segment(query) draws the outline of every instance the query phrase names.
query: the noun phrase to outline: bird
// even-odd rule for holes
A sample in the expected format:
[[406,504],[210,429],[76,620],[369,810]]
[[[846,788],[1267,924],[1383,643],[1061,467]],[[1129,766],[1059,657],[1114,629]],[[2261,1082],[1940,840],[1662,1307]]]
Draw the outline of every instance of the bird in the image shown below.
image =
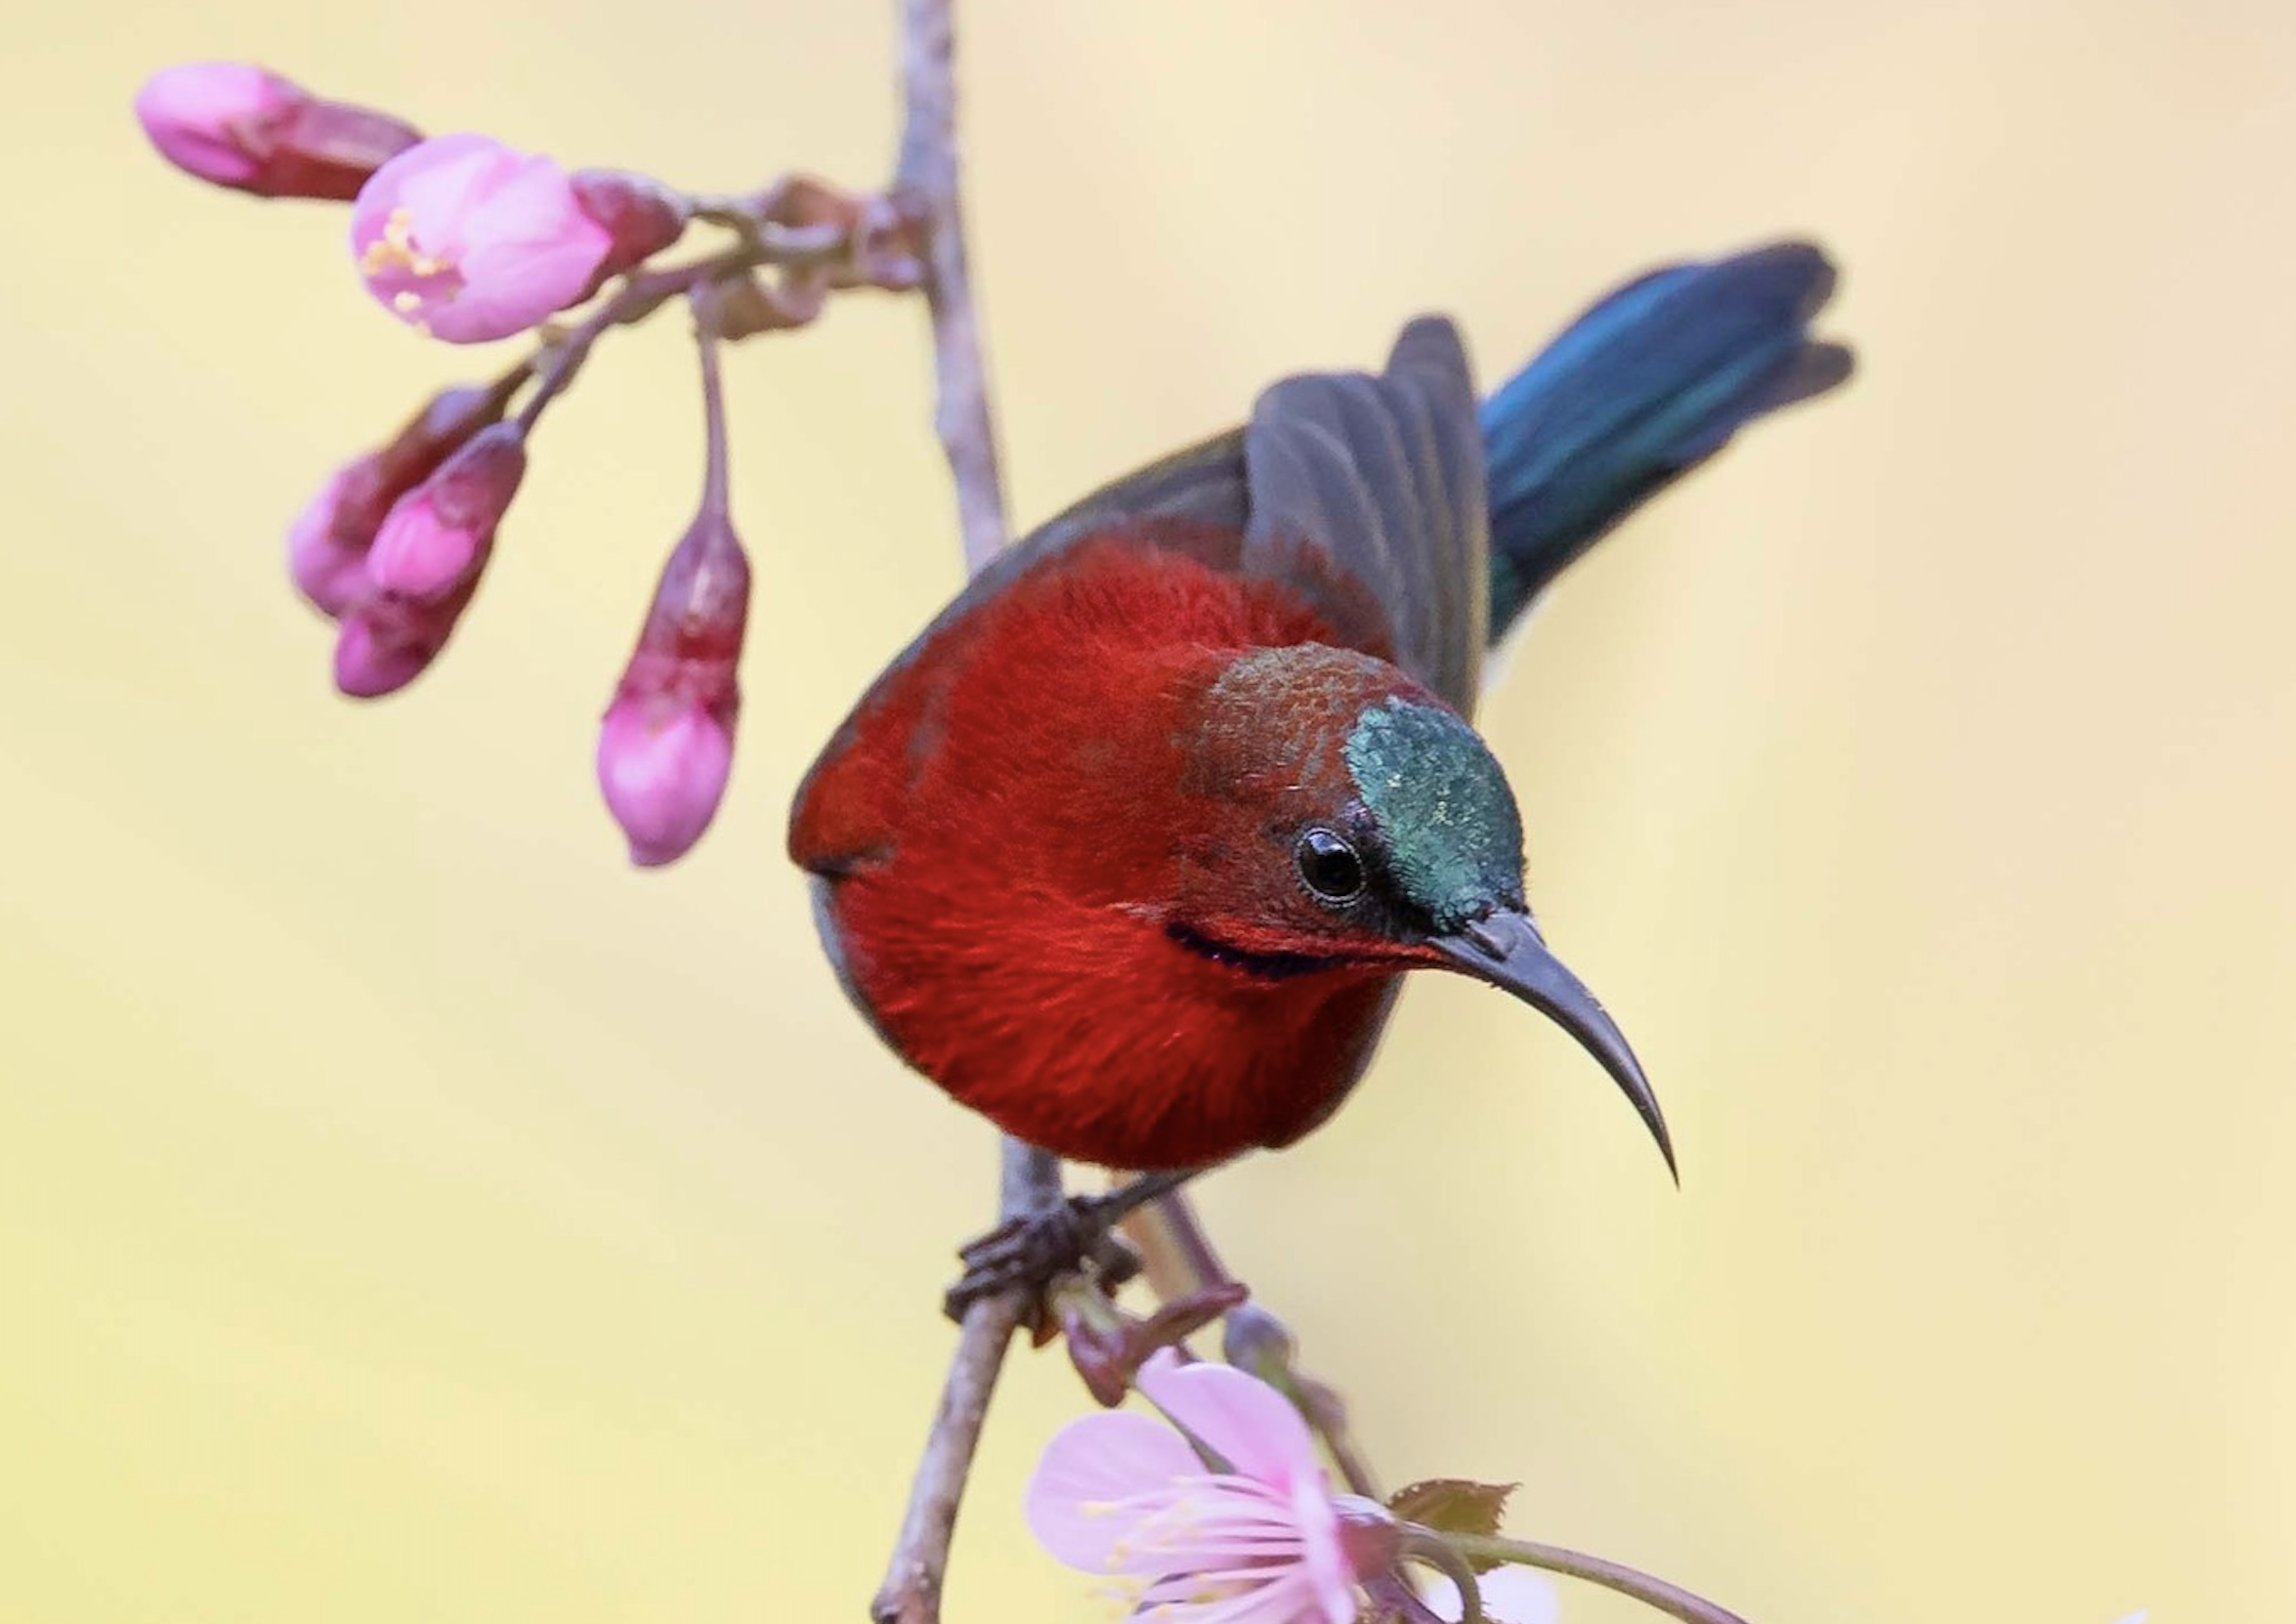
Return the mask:
[[1243,423],[1110,483],[1046,522],[982,571],[874,680],[802,780],[790,811],[787,855],[810,876],[817,928],[845,994],[907,1064],[1011,1135],[1063,1158],[1174,1181],[1252,1150],[1292,1145],[1329,1119],[1364,1072],[1409,971],[1461,971],[1517,996],[1567,1030],[1625,1092],[1673,1170],[1675,1154],[1655,1093],[1619,1026],[1547,944],[1525,896],[1523,825],[1504,769],[1471,724],[1486,653],[1597,538],[1765,413],[1831,391],[1851,374],[1850,351],[1811,333],[1837,274],[1817,245],[1783,241],[1649,271],[1596,301],[1488,399],[1478,401],[1463,341],[1448,318],[1411,320],[1380,372],[1301,372],[1266,387]]

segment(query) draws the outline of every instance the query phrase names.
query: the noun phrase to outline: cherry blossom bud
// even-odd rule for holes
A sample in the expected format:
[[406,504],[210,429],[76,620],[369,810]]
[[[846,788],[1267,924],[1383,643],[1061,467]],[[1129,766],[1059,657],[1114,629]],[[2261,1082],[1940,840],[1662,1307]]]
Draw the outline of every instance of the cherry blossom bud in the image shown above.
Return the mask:
[[417,489],[399,499],[383,521],[366,556],[366,575],[377,589],[408,599],[435,603],[475,577],[490,550],[495,531],[523,479],[527,464],[522,427],[497,422],[476,433]]
[[617,170],[588,169],[574,173],[571,182],[580,210],[608,233],[611,245],[598,274],[601,278],[627,271],[679,240],[685,231],[689,215],[687,200],[660,184],[647,177]]
[[436,397],[380,449],[339,468],[288,530],[289,575],[302,595],[329,618],[337,618],[374,588],[367,571],[367,554],[386,516],[400,498],[431,476],[443,461],[480,430],[498,419],[519,379],[514,378],[492,385],[449,389]]
[[370,526],[362,538],[354,513],[353,487],[372,458],[338,469],[288,529],[288,564],[291,580],[303,597],[330,619],[338,618],[368,589],[364,556],[373,532]]
[[234,63],[182,64],[154,73],[136,97],[137,116],[159,153],[184,171],[213,184],[264,196],[349,200],[381,165],[421,139],[418,131],[400,120],[369,109],[317,98],[285,78],[250,64]]
[[343,616],[334,655],[334,678],[338,690],[349,698],[379,698],[404,687],[425,670],[445,645],[477,587],[476,574],[447,599],[427,603],[383,592],[372,592]]
[[353,212],[350,247],[372,296],[403,321],[446,342],[470,343],[511,336],[587,296],[616,245],[610,231],[583,211],[570,177],[547,156],[523,154],[483,134],[459,134],[426,140],[384,164],[360,192]]
[[632,862],[643,867],[662,866],[685,854],[704,832],[717,810],[729,777],[739,702],[738,663],[745,632],[750,580],[748,561],[723,513],[705,507],[668,560],[635,650],[603,721],[597,754],[597,774],[607,806],[626,835]]

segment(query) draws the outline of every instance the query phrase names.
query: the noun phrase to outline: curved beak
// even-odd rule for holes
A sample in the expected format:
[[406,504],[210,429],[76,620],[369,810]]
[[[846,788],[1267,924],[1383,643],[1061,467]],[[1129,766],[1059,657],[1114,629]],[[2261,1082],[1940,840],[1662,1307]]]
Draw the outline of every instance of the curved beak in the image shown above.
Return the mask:
[[1679,1175],[1669,1133],[1658,1101],[1624,1035],[1588,988],[1550,951],[1528,914],[1502,909],[1450,934],[1431,935],[1426,941],[1460,970],[1509,992],[1542,1011],[1577,1040],[1600,1064],[1625,1092],[1655,1140],[1679,1186]]

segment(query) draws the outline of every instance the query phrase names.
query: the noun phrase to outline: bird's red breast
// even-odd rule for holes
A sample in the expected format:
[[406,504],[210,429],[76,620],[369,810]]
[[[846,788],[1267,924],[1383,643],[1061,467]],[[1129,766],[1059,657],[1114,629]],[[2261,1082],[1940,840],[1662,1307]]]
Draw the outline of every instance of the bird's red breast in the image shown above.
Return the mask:
[[[1008,1132],[1068,1157],[1136,1170],[1196,1165],[1305,1133],[1362,1065],[1393,977],[1359,964],[1336,968],[1267,944],[1195,935],[1175,909],[1193,861],[1260,831],[1225,828],[1234,801],[1205,776],[1231,771],[1206,756],[1203,724],[1219,676],[1254,650],[1349,641],[1300,583],[1229,573],[1238,538],[1210,528],[1160,520],[1068,545],[933,631],[863,703],[798,792],[789,853],[822,883],[824,922],[850,992],[909,1062]],[[1288,705],[1361,705],[1360,684],[1337,681],[1329,694],[1295,693]],[[1316,594],[1344,611],[1344,591]]]

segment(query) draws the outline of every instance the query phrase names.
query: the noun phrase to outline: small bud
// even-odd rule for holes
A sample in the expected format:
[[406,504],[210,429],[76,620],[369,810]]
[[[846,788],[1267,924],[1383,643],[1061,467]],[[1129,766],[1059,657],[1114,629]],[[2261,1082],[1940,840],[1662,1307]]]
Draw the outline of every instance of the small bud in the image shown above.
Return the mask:
[[615,243],[608,230],[583,211],[567,173],[546,156],[523,154],[484,135],[460,134],[424,141],[384,164],[358,192],[349,242],[369,292],[399,319],[444,341],[466,344],[510,336],[581,300],[594,286]]
[[366,470],[369,458],[338,469],[288,529],[288,562],[290,577],[301,595],[329,619],[337,619],[369,588],[364,559],[373,530],[361,537],[347,501],[353,483]]
[[417,489],[398,499],[383,521],[366,556],[366,573],[376,589],[425,603],[441,600],[476,577],[490,550],[496,530],[523,479],[527,464],[523,430],[515,424],[495,423],[477,432]]
[[136,97],[136,114],[160,155],[188,173],[217,185],[264,196],[349,200],[380,166],[420,140],[419,132],[398,119],[366,108],[319,99],[283,77],[244,63],[181,64],[153,74]]
[[571,182],[578,205],[587,216],[607,233],[611,244],[598,274],[601,278],[627,271],[680,240],[688,223],[688,204],[684,198],[649,177],[617,170],[588,169],[576,172]]
[[1227,1362],[1272,1385],[1282,1386],[1290,1375],[1297,1349],[1295,1339],[1283,1322],[1257,1304],[1246,1304],[1227,1316],[1223,1339],[1223,1355]]
[[595,767],[606,804],[627,837],[631,861],[644,868],[664,865],[684,855],[706,830],[719,805],[729,777],[740,700],[738,665],[746,628],[751,571],[739,541],[722,513],[704,508],[666,564],[644,627],[601,728]]
[[440,393],[382,448],[339,468],[288,529],[289,575],[302,595],[329,618],[337,618],[374,588],[367,570],[367,554],[385,518],[396,502],[436,471],[442,462],[480,430],[499,419],[516,380],[508,384],[456,388]]
[[424,671],[445,646],[478,583],[475,576],[456,594],[441,602],[423,603],[381,592],[371,593],[343,616],[334,655],[334,678],[338,690],[349,698],[379,698],[404,687]]

